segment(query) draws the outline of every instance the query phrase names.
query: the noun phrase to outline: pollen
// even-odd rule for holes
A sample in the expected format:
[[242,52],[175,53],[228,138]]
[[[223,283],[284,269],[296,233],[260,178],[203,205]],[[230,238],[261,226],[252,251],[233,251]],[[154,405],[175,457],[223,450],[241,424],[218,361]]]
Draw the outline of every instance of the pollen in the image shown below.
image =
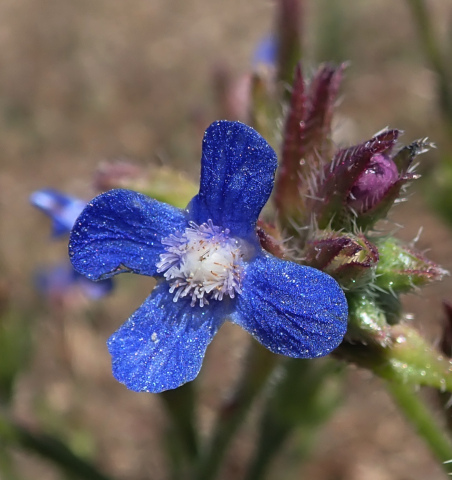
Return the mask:
[[209,303],[211,299],[221,301],[226,296],[232,298],[241,293],[241,280],[243,276],[243,254],[240,241],[230,236],[228,230],[214,225],[212,221],[198,225],[192,221],[183,233],[177,233],[161,240],[166,252],[160,255],[160,260],[157,264],[157,271],[163,274],[170,286],[170,292],[174,294],[173,302],[177,302],[180,298],[191,297],[191,306],[195,306],[198,302],[201,307]]

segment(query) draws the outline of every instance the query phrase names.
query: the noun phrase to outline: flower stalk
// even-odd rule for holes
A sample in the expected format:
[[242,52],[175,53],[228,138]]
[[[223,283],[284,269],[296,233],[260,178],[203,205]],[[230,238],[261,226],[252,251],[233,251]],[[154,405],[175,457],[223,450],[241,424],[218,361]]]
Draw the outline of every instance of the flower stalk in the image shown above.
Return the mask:
[[14,421],[2,410],[0,413],[0,443],[15,446],[27,450],[44,458],[50,461],[71,476],[83,480],[113,480],[109,477],[100,471],[94,466],[76,455],[63,443],[58,439],[50,435],[34,432]]
[[452,393],[452,360],[446,357],[430,344],[414,329],[408,325],[402,323],[396,325],[383,327],[386,336],[384,343],[367,343],[369,344],[343,342],[335,352],[337,357],[371,370],[380,377],[389,380],[415,386],[420,385],[433,387],[441,391],[448,391]]
[[335,362],[328,360],[307,360],[285,359],[279,367],[267,396],[259,424],[259,428],[257,436],[257,446],[246,475],[246,480],[257,480],[264,477],[272,461],[288,440],[296,431],[298,438],[297,460],[298,464],[306,458],[315,441],[315,435],[317,431],[326,421],[340,403],[341,397],[341,382],[344,369]]
[[188,473],[197,460],[199,453],[199,440],[196,428],[195,408],[197,399],[196,390],[194,382],[189,382],[177,389],[160,392],[159,397],[163,403],[170,419],[170,425],[167,430],[166,449],[170,469],[174,480],[182,478],[186,478]]
[[199,465],[193,480],[211,480],[215,478],[220,468],[223,457],[232,438],[242,424],[255,399],[261,394],[267,385],[281,357],[274,355],[258,343],[253,341],[249,348],[247,361],[243,370],[239,381],[231,398],[222,407],[219,412],[216,425],[205,452],[201,457]]
[[450,439],[438,424],[437,420],[415,392],[413,386],[401,382],[393,381],[387,382],[387,387],[394,400],[397,405],[414,428],[416,432],[424,441],[438,460],[440,461],[445,472],[450,475],[452,474],[452,443]]

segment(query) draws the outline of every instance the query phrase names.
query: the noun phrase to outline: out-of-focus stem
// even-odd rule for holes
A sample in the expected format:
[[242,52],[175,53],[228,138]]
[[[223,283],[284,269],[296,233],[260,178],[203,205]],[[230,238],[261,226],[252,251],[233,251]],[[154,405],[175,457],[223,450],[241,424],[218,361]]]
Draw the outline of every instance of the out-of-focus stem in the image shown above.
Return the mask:
[[452,79],[437,41],[434,32],[430,16],[424,0],[408,0],[408,3],[411,8],[417,27],[420,40],[426,56],[431,66],[435,71],[438,77],[438,83],[440,107],[447,122],[449,133],[452,133]]
[[278,48],[278,79],[284,87],[284,96],[290,99],[290,93],[287,88],[287,85],[291,85],[293,80],[295,68],[298,62],[300,62],[302,57],[302,22],[303,0],[279,0],[277,13],[278,17],[277,24]]
[[11,458],[9,454],[4,445],[0,441],[0,478],[6,478],[9,480],[22,480],[15,471],[13,463]]
[[4,412],[0,412],[0,444],[2,444],[31,451],[45,458],[72,476],[85,480],[112,480],[108,477],[99,471],[92,465],[79,457],[70,450],[64,443],[52,436],[45,434],[33,432],[13,421]]
[[366,344],[343,342],[333,354],[338,357],[370,370],[383,379],[414,385],[430,386],[439,390],[452,392],[452,360],[446,357],[434,347],[428,344],[416,330],[405,323],[386,327],[385,344],[371,343]]
[[192,381],[176,389],[163,392],[159,395],[165,406],[181,441],[182,441],[185,452],[190,459],[194,459],[198,454],[198,440],[194,422],[195,400],[194,385]]
[[270,90],[268,79],[263,75],[259,73],[255,73],[252,78],[251,85],[252,106],[250,112],[250,120],[251,124],[267,141],[275,150],[280,140],[275,136],[277,131],[277,123],[275,119],[278,117],[278,104],[275,100],[274,95]]
[[163,401],[171,421],[171,424],[168,429],[165,445],[170,469],[173,480],[187,477],[190,470],[196,462],[199,454],[199,441],[196,429],[195,412],[196,397],[195,386],[193,382],[189,382],[176,389],[163,392],[159,394],[159,398]]
[[219,470],[223,458],[231,439],[241,425],[254,400],[266,385],[280,358],[266,349],[254,340],[250,347],[247,364],[233,396],[223,407],[220,411],[216,426],[212,437],[208,443],[208,449],[201,458],[197,472],[193,478],[197,480],[211,480],[215,478]]
[[400,409],[416,430],[418,434],[425,442],[429,447],[433,453],[442,464],[445,471],[450,474],[452,473],[452,463],[445,463],[452,460],[452,444],[450,440],[439,426],[436,420],[428,409],[414,391],[412,386],[402,382],[391,381],[387,383],[388,389]]
[[300,464],[308,455],[315,441],[316,433],[340,403],[342,374],[344,370],[335,362],[325,359],[318,360],[296,359],[292,358],[283,360],[278,370],[277,379],[273,382],[261,415],[260,426],[256,440],[257,446],[246,475],[246,480],[259,480],[265,477],[273,460],[283,447],[287,439],[296,433],[297,440],[292,457],[294,466]]
[[269,466],[274,459],[274,458],[280,451],[284,443],[293,432],[293,429],[286,425],[279,428],[273,428],[272,437],[263,439],[264,441],[259,442],[255,456],[250,465],[246,475],[245,480],[262,480],[268,472]]

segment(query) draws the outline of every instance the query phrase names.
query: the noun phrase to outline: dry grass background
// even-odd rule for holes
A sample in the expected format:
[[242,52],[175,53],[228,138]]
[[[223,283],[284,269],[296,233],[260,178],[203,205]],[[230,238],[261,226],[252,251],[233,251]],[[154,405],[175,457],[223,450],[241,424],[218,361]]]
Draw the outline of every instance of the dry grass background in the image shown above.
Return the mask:
[[[15,398],[15,415],[33,425],[42,425],[68,439],[76,450],[94,458],[109,473],[126,480],[166,479],[166,470],[161,441],[166,420],[158,396],[131,393],[112,379],[105,339],[145,298],[151,286],[148,278],[121,277],[115,294],[94,307],[78,301],[71,311],[46,307],[34,295],[30,278],[37,264],[64,256],[66,245],[47,243],[48,225],[28,204],[28,194],[49,185],[86,198],[93,196],[92,175],[101,160],[128,156],[140,164],[164,162],[182,169],[196,178],[202,129],[217,117],[211,79],[215,66],[226,64],[237,77],[248,70],[254,44],[272,27],[274,8],[273,2],[253,0],[77,0],[1,0],[0,5],[0,252],[1,278],[11,294],[13,308],[32,310],[30,325],[35,347],[29,370],[20,377]],[[405,142],[428,135],[442,149],[451,145],[443,135],[435,101],[434,76],[425,66],[405,2],[344,0],[344,59],[351,61],[338,114],[337,142],[361,141],[388,124],[406,131]],[[424,446],[399,415],[379,381],[350,366],[344,403],[321,433],[313,456],[298,476],[320,480],[433,480],[445,477]],[[199,383],[202,392],[200,412],[201,428],[206,432],[239,367],[247,338],[239,328],[227,326],[210,346]],[[421,225],[425,226],[419,248],[431,249],[430,256],[452,271],[452,234],[425,206],[421,195],[415,194],[409,203],[397,208],[392,219],[405,225],[399,235],[411,240]],[[414,313],[421,328],[433,341],[438,337],[442,298],[452,298],[450,280],[406,300],[409,311]],[[315,66],[315,51],[323,34],[322,20],[329,1],[306,2],[305,34],[308,68]],[[253,444],[251,423],[234,444],[222,479],[237,478]],[[14,454],[23,478],[61,478],[47,463],[23,453]],[[452,6],[442,0],[430,1],[438,34],[444,33]],[[423,159],[426,174],[436,162],[435,152]],[[276,467],[272,478],[279,478],[288,461],[286,457]]]

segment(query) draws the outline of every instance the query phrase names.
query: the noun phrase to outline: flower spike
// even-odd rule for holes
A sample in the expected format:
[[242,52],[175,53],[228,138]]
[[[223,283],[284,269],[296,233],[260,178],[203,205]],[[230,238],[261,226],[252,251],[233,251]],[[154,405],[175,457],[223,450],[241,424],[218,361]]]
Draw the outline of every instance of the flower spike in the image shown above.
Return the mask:
[[331,124],[333,109],[342,77],[345,63],[338,67],[326,64],[320,67],[309,86],[307,86],[299,63],[296,68],[289,108],[284,127],[281,164],[275,188],[275,202],[281,219],[285,222],[296,221],[303,224],[308,219],[306,201],[311,183],[311,177],[319,172],[327,162],[330,157],[331,142]]

